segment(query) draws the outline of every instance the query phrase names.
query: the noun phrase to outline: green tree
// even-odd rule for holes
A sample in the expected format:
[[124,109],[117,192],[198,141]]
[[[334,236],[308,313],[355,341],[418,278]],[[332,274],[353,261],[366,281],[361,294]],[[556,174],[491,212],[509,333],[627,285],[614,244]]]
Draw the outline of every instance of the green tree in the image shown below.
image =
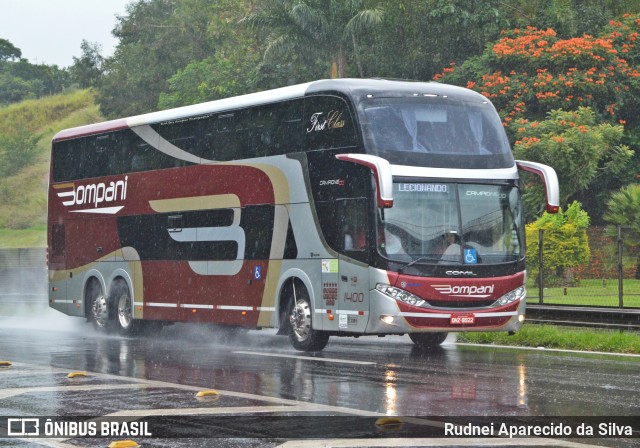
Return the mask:
[[100,79],[103,73],[104,58],[101,54],[102,48],[99,43],[91,43],[83,39],[81,45],[81,49],[82,53],[80,57],[73,57],[73,64],[69,69],[71,80],[83,88],[93,87],[97,86]]
[[544,230],[543,254],[545,282],[552,284],[563,281],[565,285],[571,286],[579,280],[574,277],[575,268],[589,262],[590,256],[590,250],[586,231],[589,226],[590,219],[587,213],[582,208],[580,202],[574,201],[564,212],[562,208],[557,214],[549,214],[545,212],[537,221],[526,225],[527,251],[527,267],[534,279],[538,276],[540,267],[538,258],[539,230]]
[[21,50],[16,47],[9,41],[5,39],[0,38],[0,61],[13,61],[21,58],[22,54]]
[[246,72],[241,71],[246,66],[240,63],[236,64],[232,60],[215,58],[211,61],[206,60],[191,63],[171,77],[168,82],[168,92],[161,92],[158,107],[164,109],[209,101],[242,94],[249,90],[248,79],[243,76]]
[[607,25],[612,18],[621,16],[625,13],[640,13],[640,1],[634,0],[527,0],[528,5],[521,5],[521,8],[529,9],[532,13],[525,24],[542,29],[552,28],[557,31],[559,36],[566,38],[586,34],[596,34],[598,30]]
[[98,99],[102,113],[109,117],[128,116],[156,110],[160,94],[168,89],[167,80],[190,63],[197,60],[201,60],[215,53],[215,40],[210,38],[210,24],[215,16],[217,2],[213,0],[194,0],[187,2],[172,0],[139,0],[128,5],[126,15],[118,17],[118,22],[113,34],[120,40],[113,56],[105,60],[103,67],[105,74],[100,83]]
[[4,71],[10,75],[31,83],[35,87],[32,92],[34,97],[46,95],[50,95],[61,92],[68,84],[68,72],[55,65],[37,64],[32,64],[25,59],[18,60],[20,61],[7,63]]
[[35,98],[60,92],[66,86],[68,77],[66,71],[59,69],[56,65],[51,66],[42,64],[31,64],[25,59],[20,59],[22,52],[6,39],[0,39],[0,104],[7,104],[21,101],[25,99]]
[[383,16],[383,9],[378,6],[367,8],[363,0],[265,0],[259,4],[254,12],[246,16],[241,22],[253,28],[266,37],[266,46],[264,54],[265,61],[277,61],[289,59],[292,55],[297,55],[301,60],[330,65],[334,76],[344,77],[347,71],[348,55],[352,56],[360,76],[364,76],[358,41],[365,33],[381,23]]
[[426,0],[420,1],[370,0],[365,7],[381,7],[384,11],[381,23],[375,27],[375,33],[368,33],[359,38],[362,72],[367,76],[427,80],[431,79],[436,72],[453,61],[461,63],[469,57],[481,54],[486,43],[497,38],[501,29],[509,26],[508,16],[512,9],[502,7],[504,2],[497,0],[486,0],[482,2],[470,2],[466,0]]
[[207,37],[215,48],[214,52],[201,59],[194,60],[171,76],[168,81],[168,88],[160,94],[158,107],[164,109],[218,99],[250,92],[256,88],[261,56],[259,45],[251,30],[238,26],[238,21],[250,12],[250,4],[246,2],[218,0],[215,5],[215,11],[209,19]]
[[472,2],[465,0],[434,0],[433,8],[428,14],[432,45],[438,49],[438,59],[444,67],[452,61],[462,61],[474,55],[482,54],[486,44],[500,35],[500,31],[509,25],[508,15],[511,11],[505,5],[503,1],[491,0],[480,2]]
[[25,99],[34,98],[40,95],[44,89],[43,83],[38,83],[30,82],[18,77],[13,76],[8,73],[0,73],[0,104],[8,104],[21,101]]
[[640,280],[640,185],[636,184],[630,184],[611,195],[604,218],[610,225],[608,232],[611,237],[618,237],[618,231],[617,226],[624,226],[624,243],[631,254],[635,254],[636,260],[636,278]]

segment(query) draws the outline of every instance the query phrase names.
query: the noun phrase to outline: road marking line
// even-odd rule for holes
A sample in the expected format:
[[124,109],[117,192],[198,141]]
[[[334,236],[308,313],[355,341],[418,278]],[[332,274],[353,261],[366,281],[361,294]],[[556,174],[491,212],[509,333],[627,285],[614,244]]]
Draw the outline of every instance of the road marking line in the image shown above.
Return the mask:
[[78,446],[74,444],[75,445],[64,443],[64,441],[69,440],[74,440],[67,438],[51,438],[47,439],[41,438],[19,438],[15,440],[25,441],[35,443],[33,444],[38,445],[45,446],[55,448],[78,448]]
[[[20,370],[16,370],[14,367],[10,369],[0,369],[0,375],[9,375],[13,376],[18,375],[34,375],[53,374],[61,373],[52,371],[54,370],[48,369]],[[14,366],[15,368],[15,363]]]
[[288,358],[305,360],[310,361],[330,362],[335,363],[357,364],[360,365],[375,365],[375,362],[359,361],[347,360],[332,358],[324,358],[305,356],[290,355],[273,353],[254,352],[248,351],[234,351],[231,353],[262,356],[271,357]]
[[139,418],[157,416],[170,416],[213,415],[237,414],[248,413],[271,413],[311,411],[316,411],[308,406],[245,406],[229,407],[207,408],[175,408],[153,409],[125,410],[112,413],[100,417],[100,419],[106,419],[114,417],[134,417]]
[[539,347],[513,346],[505,345],[483,344],[467,343],[457,342],[454,344],[462,346],[480,347],[503,348],[525,350],[545,352],[554,352],[565,353],[582,354],[605,355],[611,356],[634,357],[640,357],[640,354],[616,353],[611,352],[589,351],[562,349]]
[[14,388],[0,390],[0,399],[3,399],[18,395],[29,393],[55,392],[66,391],[86,391],[120,389],[129,389],[136,388],[141,389],[148,388],[148,386],[140,383],[132,383],[130,384],[98,385],[99,384],[89,385],[66,385],[52,386],[36,387]]

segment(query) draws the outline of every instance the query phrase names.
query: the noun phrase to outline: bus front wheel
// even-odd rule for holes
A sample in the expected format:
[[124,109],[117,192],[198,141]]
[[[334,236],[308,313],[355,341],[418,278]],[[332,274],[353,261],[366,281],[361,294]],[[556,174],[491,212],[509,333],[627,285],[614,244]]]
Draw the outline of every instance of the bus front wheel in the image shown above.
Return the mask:
[[433,333],[409,333],[409,336],[416,346],[424,348],[429,348],[438,346],[444,342],[447,336],[448,332],[437,332]]
[[329,334],[325,332],[316,330],[312,328],[312,311],[309,299],[305,289],[298,287],[294,283],[293,290],[293,305],[289,314],[289,321],[291,326],[289,334],[290,342],[295,349],[302,351],[320,351],[327,345],[329,338]]

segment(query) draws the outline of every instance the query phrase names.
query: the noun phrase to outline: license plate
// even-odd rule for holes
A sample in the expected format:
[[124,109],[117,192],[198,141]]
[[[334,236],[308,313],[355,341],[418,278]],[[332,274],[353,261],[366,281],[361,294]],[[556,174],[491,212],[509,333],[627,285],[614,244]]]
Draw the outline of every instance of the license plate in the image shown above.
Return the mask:
[[452,316],[450,319],[450,324],[453,325],[471,325],[475,324],[475,316],[473,315],[459,315],[457,316]]

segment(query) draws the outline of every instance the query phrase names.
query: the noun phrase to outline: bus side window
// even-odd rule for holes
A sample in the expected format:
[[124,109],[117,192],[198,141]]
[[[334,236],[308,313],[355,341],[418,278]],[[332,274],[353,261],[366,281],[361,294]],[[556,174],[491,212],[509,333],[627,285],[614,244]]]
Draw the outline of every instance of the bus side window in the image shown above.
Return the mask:
[[203,163],[216,160],[215,141],[214,136],[214,132],[209,128],[205,131],[200,143],[200,156]]
[[83,168],[86,155],[86,148],[85,139],[73,139],[63,141],[55,142],[53,146],[53,177],[55,182],[60,182],[65,181],[76,180],[84,177]]
[[122,140],[122,132],[114,132],[109,134],[108,135],[108,139],[103,140],[103,144],[108,147],[109,154],[110,154],[108,166],[109,175],[119,175],[127,173],[131,171],[131,151],[126,147],[120,144]]
[[263,142],[266,147],[266,155],[271,156],[303,151],[302,124],[303,100],[292,100],[267,106],[271,108],[269,118],[264,124],[264,130],[262,136]]
[[225,113],[218,116],[214,126],[215,128],[213,145],[216,152],[216,161],[224,161],[233,160],[237,152],[234,137],[234,121],[235,113]]
[[151,166],[151,158],[150,154],[152,150],[148,144],[142,143],[135,146],[131,152],[131,171],[136,172],[152,169]]

